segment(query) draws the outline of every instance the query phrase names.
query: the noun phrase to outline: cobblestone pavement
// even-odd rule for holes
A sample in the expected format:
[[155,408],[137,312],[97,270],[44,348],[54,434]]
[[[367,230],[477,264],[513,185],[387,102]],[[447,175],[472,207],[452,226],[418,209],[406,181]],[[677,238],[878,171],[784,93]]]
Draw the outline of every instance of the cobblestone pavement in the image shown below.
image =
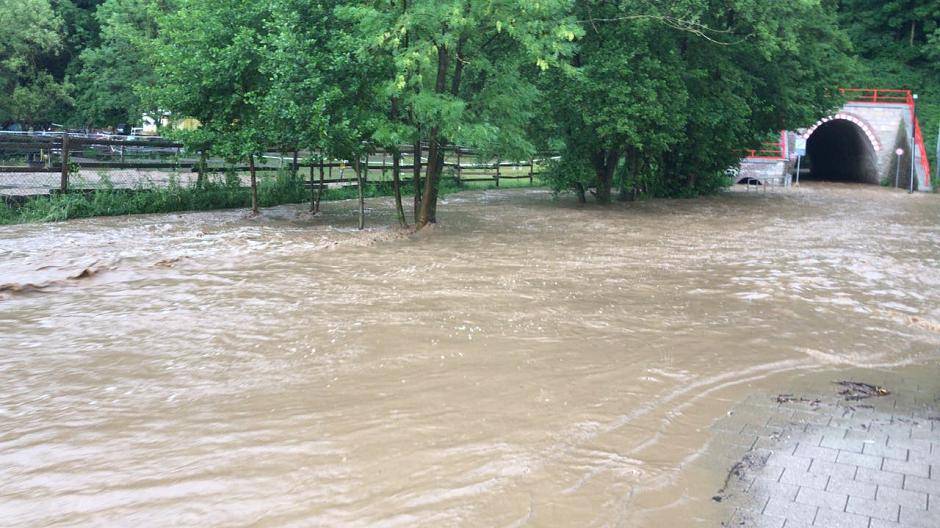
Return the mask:
[[940,395],[935,387],[924,387],[895,378],[889,395],[852,401],[837,393],[839,387],[833,384],[829,393],[793,395],[753,395],[717,425],[715,443],[724,445],[728,453],[743,453],[736,462],[729,461],[728,480],[713,500],[731,505],[733,514],[723,527],[794,528],[812,526],[835,528],[940,528]]

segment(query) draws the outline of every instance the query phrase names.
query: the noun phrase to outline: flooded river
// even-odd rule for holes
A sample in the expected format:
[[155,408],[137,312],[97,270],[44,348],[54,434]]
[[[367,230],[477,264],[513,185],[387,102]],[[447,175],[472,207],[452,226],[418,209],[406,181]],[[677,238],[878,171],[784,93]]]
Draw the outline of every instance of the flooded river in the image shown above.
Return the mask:
[[731,193],[698,200],[643,202],[600,209],[532,190],[468,192],[447,196],[439,214],[444,224],[419,235],[398,233],[388,200],[371,201],[367,232],[356,232],[353,203],[325,203],[326,215],[310,218],[301,206],[273,207],[259,220],[247,220],[240,211],[113,218],[0,228],[0,526],[638,526],[715,526],[725,513],[709,499],[725,475],[703,461],[712,425],[754,390],[783,391],[807,372],[837,375],[846,368],[901,371],[926,380],[940,373],[940,196],[901,193],[875,187],[815,184],[787,193]]

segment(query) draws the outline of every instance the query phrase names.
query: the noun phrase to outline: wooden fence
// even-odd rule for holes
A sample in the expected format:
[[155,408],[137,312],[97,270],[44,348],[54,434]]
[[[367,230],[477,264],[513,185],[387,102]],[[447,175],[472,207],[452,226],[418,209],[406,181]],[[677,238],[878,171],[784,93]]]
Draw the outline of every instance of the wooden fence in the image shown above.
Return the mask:
[[[207,164],[186,152],[182,144],[160,139],[119,139],[67,134],[45,135],[0,134],[0,195],[34,195],[100,188],[106,180],[109,187],[126,188],[140,187],[142,182],[152,185],[166,184],[174,177],[181,183],[193,182],[201,175],[205,176],[223,174],[243,175],[249,171],[248,165],[233,165],[210,159]],[[528,179],[532,184],[546,158],[520,161],[480,160],[474,150],[458,147],[452,147],[446,150],[443,176],[459,183],[489,182],[499,186],[501,180]],[[308,185],[319,185],[319,167],[323,167],[326,174],[323,183],[331,186],[354,185],[355,176],[345,177],[346,171],[353,171],[348,160],[308,161],[316,158],[316,152],[275,152],[260,156],[255,168],[256,172],[290,171],[297,175],[309,171]],[[365,184],[377,184],[390,181],[393,162],[393,153],[377,150],[361,166],[366,168]],[[415,163],[413,147],[404,145],[400,150],[399,165],[403,181],[411,182]],[[421,165],[426,166],[426,145],[421,151]],[[337,169],[340,177],[333,175]]]

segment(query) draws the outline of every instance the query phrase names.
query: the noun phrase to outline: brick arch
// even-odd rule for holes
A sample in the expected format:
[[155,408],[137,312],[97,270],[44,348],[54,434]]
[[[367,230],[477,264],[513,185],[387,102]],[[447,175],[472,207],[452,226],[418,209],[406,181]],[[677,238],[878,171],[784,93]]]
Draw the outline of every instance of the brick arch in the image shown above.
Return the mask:
[[840,112],[831,116],[823,118],[801,135],[802,138],[808,140],[819,127],[831,121],[838,120],[848,121],[859,127],[867,137],[874,151],[879,152],[882,147],[875,133],[869,124],[863,119],[857,115],[846,112]]

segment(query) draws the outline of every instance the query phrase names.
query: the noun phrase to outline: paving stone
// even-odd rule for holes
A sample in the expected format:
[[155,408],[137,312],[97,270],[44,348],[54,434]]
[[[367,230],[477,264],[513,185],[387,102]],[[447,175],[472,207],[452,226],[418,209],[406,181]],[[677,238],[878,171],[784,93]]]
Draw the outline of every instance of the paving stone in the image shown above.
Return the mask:
[[930,453],[931,449],[931,442],[927,440],[913,440],[908,438],[894,437],[889,437],[887,444],[890,447],[907,449],[912,452]]
[[890,458],[885,458],[882,468],[885,471],[887,471],[922,477],[929,478],[930,474],[930,466],[927,464],[917,462],[901,461]]
[[793,454],[796,456],[804,457],[832,462],[835,462],[839,451],[836,449],[832,449],[810,445],[800,442],[797,446]]
[[940,465],[940,452],[933,452],[933,453],[918,451],[910,451],[908,459],[909,461],[921,463],[935,466]]
[[767,460],[766,465],[771,466],[775,466],[794,469],[794,470],[807,471],[811,461],[810,459],[802,457],[798,457],[791,455],[775,452]]
[[810,528],[812,525],[808,523],[800,522],[789,520],[787,520],[784,525],[784,528]]
[[854,453],[845,451],[840,451],[837,457],[837,462],[842,463],[856,465],[860,467],[866,467],[872,469],[881,469],[882,463],[882,458],[874,456]]
[[895,522],[887,521],[879,519],[872,518],[869,528],[903,528],[901,524]]
[[912,428],[910,424],[893,423],[887,422],[881,423],[877,422],[873,422],[870,427],[869,431],[876,433],[883,433],[889,436],[897,436],[903,438],[912,438],[911,434]]
[[891,447],[882,444],[865,443],[863,453],[865,454],[904,461],[908,460],[908,452],[907,448]]
[[854,497],[850,497],[847,504],[845,511],[857,514],[889,521],[897,521],[899,517],[899,513],[900,505],[892,503]]
[[845,493],[851,496],[867,499],[875,499],[877,489],[877,485],[873,484],[865,483],[850,479],[833,476],[828,482],[826,490],[832,492]]
[[802,425],[792,420],[791,416],[785,415],[773,415],[767,420],[766,425],[768,426],[784,428],[789,428]]
[[868,468],[859,467],[854,480],[865,483],[889,486],[896,488],[902,488],[904,481],[904,474],[886,472],[879,470],[875,470]]
[[819,460],[813,460],[809,469],[810,473],[820,474],[850,480],[854,479],[858,470],[858,466],[852,465],[835,463]]
[[915,491],[898,489],[884,486],[879,486],[876,495],[876,501],[888,502],[915,509],[921,509],[926,510],[928,497],[926,493]]
[[902,489],[927,493],[934,496],[938,496],[938,499],[931,497],[931,501],[935,500],[940,500],[940,480],[935,480],[914,476],[907,476],[904,480]]
[[873,431],[867,428],[866,429],[852,430],[846,431],[845,438],[849,440],[858,440],[863,442],[882,443],[886,443],[889,437],[888,433]]
[[801,487],[796,498],[796,503],[808,504],[823,507],[834,510],[841,511],[845,510],[848,497],[846,494],[829,492],[805,487]]
[[905,528],[935,528],[940,527],[940,511],[925,511],[909,508],[901,507],[900,518],[900,524]]
[[828,425],[830,427],[846,429],[857,427],[864,422],[853,416],[851,416],[851,412],[848,416],[836,416],[832,417]]
[[940,441],[940,431],[929,430],[923,429],[914,429],[911,433],[910,438],[916,440],[920,439],[924,440],[933,441]]
[[[814,443],[818,445],[820,440],[824,437],[827,436],[834,438],[844,438],[849,428],[838,426],[834,426],[830,425],[826,426],[815,424],[808,424],[804,431],[805,434],[801,435],[801,440],[805,439],[808,443]],[[815,442],[809,442],[811,439]]]
[[795,499],[799,486],[794,484],[783,483],[763,477],[757,477],[753,482],[748,489],[747,493],[753,497],[763,505],[771,497],[777,497],[791,501]]
[[793,415],[791,419],[795,420],[800,423],[805,423],[825,426],[830,424],[831,416],[823,413],[800,411],[796,411]]
[[796,522],[811,523],[816,515],[817,507],[813,505],[794,502],[778,498],[771,498],[768,502],[763,512],[764,514],[778,517],[782,517]]
[[815,520],[814,526],[829,528],[868,528],[869,524],[869,517],[840,511],[836,511],[823,508],[820,508]]
[[854,438],[836,437],[832,435],[824,435],[822,440],[820,446],[831,449],[841,450],[859,453],[863,452],[864,441],[859,439]]
[[796,485],[802,487],[812,488],[820,491],[825,490],[830,478],[828,475],[796,470],[791,468],[787,468],[780,477],[779,481],[782,483]]
[[731,527],[762,528],[783,528],[786,519],[781,517],[766,515],[748,510],[738,510],[732,517],[732,521],[727,525]]

